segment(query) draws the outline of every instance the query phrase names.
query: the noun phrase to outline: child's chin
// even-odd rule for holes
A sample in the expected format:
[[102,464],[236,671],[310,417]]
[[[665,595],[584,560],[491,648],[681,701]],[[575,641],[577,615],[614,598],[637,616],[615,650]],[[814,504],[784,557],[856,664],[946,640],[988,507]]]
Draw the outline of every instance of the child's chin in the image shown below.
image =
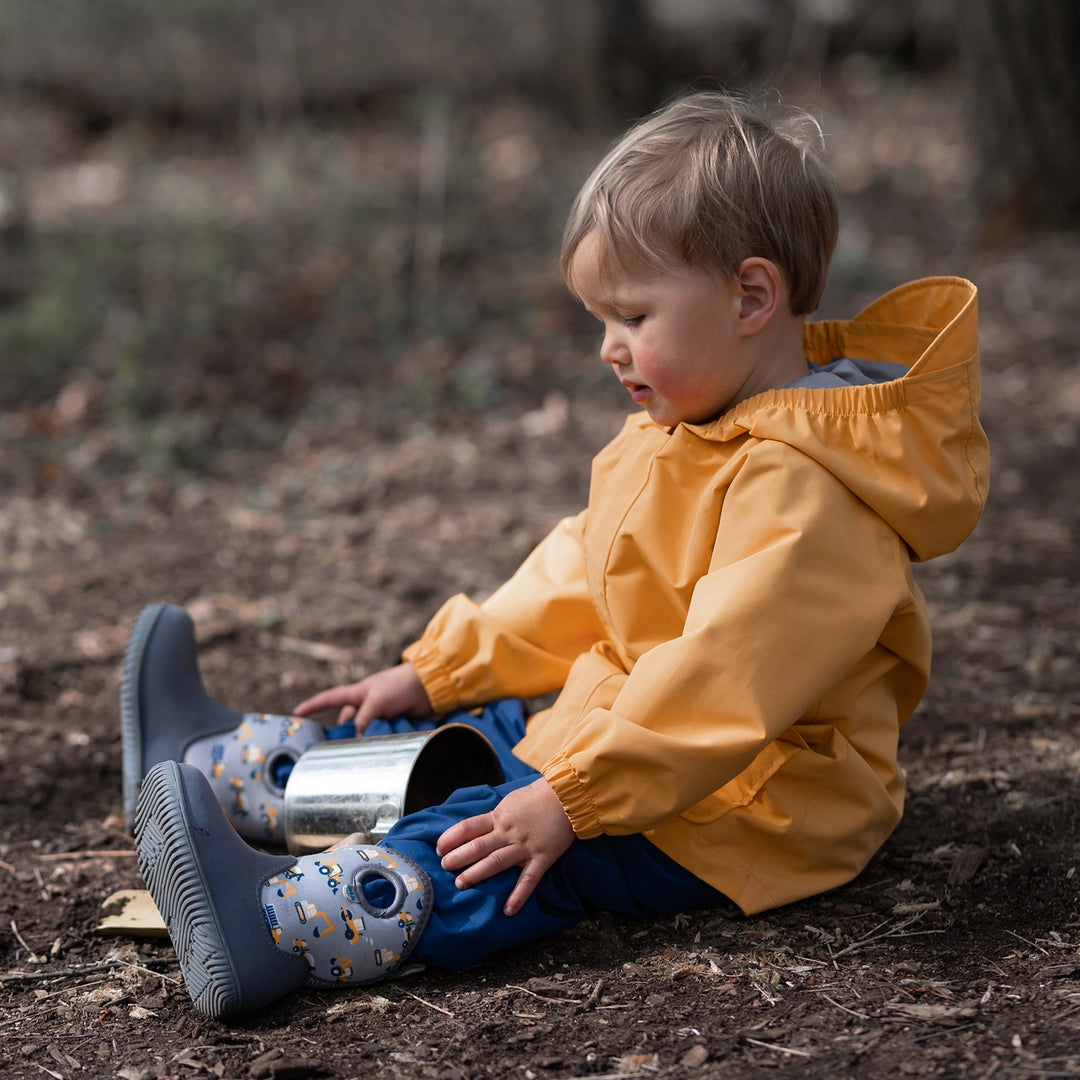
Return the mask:
[[679,415],[669,407],[658,404],[645,405],[645,410],[653,422],[660,426],[673,427],[683,422],[689,422],[686,417]]

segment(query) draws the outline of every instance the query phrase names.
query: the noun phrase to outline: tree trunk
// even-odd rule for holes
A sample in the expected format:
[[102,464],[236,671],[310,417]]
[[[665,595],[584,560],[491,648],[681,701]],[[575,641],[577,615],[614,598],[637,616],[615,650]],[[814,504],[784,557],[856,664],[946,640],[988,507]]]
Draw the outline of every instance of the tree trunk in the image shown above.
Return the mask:
[[970,0],[957,6],[959,43],[972,98],[971,106],[978,170],[976,194],[979,204],[982,241],[987,245],[997,244],[1030,227],[1072,227],[1080,225],[1080,26],[1080,4],[1074,0]]

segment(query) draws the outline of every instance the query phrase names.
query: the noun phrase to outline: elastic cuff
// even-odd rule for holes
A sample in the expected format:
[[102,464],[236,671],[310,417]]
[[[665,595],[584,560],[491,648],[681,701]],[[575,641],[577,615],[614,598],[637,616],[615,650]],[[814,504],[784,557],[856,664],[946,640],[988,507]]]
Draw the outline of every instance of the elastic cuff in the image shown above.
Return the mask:
[[437,649],[433,646],[426,644],[422,639],[405,648],[401,659],[413,665],[431,704],[434,714],[440,715],[450,712],[460,704],[460,699],[452,679],[447,670]]
[[559,799],[578,839],[587,839],[601,834],[602,830],[598,813],[591,797],[582,783],[569,759],[563,754],[556,754],[544,765],[541,772]]

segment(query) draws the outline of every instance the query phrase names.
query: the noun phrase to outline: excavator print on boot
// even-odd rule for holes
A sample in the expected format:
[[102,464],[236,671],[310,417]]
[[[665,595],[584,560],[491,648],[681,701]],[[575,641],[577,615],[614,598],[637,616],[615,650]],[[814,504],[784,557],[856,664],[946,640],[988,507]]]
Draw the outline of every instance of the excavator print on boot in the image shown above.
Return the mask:
[[150,771],[143,784],[134,824],[140,871],[169,931],[191,999],[198,1010],[216,1018],[250,1013],[302,987],[337,988],[374,982],[397,970],[412,953],[430,916],[431,883],[423,869],[392,849],[343,843],[329,851],[300,857],[267,855],[248,846],[230,825],[205,777],[193,766],[163,760]]
[[129,639],[123,668],[120,699],[123,746],[123,793],[125,814],[129,825],[133,822],[141,784],[148,771],[160,761],[187,761],[199,769],[210,783],[219,802],[239,832],[250,841],[280,845],[284,780],[292,764],[310,747],[324,740],[324,728],[315,721],[281,715],[238,712],[211,699],[204,687],[198,667],[196,634],[192,619],[183,608],[159,602],[142,610]]

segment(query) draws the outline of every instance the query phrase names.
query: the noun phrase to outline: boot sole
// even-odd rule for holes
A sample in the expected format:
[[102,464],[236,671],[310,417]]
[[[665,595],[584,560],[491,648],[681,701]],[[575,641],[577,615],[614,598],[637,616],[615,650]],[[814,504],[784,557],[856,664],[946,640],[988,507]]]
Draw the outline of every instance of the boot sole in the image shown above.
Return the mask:
[[127,644],[123,666],[120,698],[123,754],[122,759],[123,793],[125,817],[129,827],[134,823],[143,773],[143,743],[139,699],[139,680],[143,656],[156,623],[167,607],[163,602],[147,606],[140,614]]
[[210,893],[194,843],[178,763],[164,761],[148,775],[142,788],[135,823],[140,871],[170,933],[191,999],[198,1010],[214,1018],[241,1012],[242,991],[215,908],[208,898]]

